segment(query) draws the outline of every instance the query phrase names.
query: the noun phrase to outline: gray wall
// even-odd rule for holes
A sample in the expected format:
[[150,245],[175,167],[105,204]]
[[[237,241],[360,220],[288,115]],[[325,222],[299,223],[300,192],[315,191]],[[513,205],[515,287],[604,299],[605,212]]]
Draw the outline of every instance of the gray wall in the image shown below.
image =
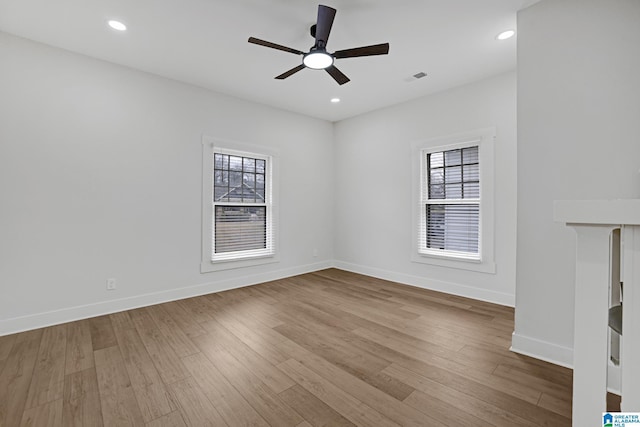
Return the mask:
[[563,225],[553,222],[553,201],[561,199],[591,199],[636,198],[640,196],[640,28],[640,2],[636,0],[549,0],[536,4],[518,14],[518,213],[516,312],[516,327],[513,344],[515,350],[571,366],[573,350],[573,308],[575,233]]
[[[358,272],[410,284],[508,305],[514,305],[515,283],[516,176],[516,74],[512,72],[339,122],[335,125],[335,257],[339,267]],[[412,174],[412,143],[481,129],[495,126],[495,189],[494,193],[496,274],[492,274],[412,262],[412,243],[417,237],[412,221],[412,181],[419,178]]]
[[[332,263],[333,124],[235,99],[190,86],[0,33],[0,302],[0,334],[91,315],[248,284],[322,268]],[[201,240],[202,134],[268,147],[280,153],[280,262],[263,266],[205,274],[200,274]],[[106,291],[105,280],[112,277],[118,278],[118,290]]]

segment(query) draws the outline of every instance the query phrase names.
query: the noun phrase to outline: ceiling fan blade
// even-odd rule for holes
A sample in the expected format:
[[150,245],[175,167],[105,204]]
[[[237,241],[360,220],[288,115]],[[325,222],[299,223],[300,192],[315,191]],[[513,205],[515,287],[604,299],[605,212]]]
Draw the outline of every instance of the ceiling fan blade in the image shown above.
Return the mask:
[[334,79],[339,85],[343,85],[351,80],[337,68],[335,66],[331,65],[325,69]]
[[345,58],[379,55],[383,55],[388,54],[389,50],[389,43],[385,43],[381,44],[355,48],[336,51],[333,55],[336,59]]
[[318,5],[318,13],[315,34],[316,42],[316,46],[323,49],[326,47],[331,29],[336,13],[336,9],[322,5]]
[[273,43],[252,37],[249,37],[248,42],[251,43],[283,51],[295,54],[300,55],[304,54],[304,52],[284,46]]
[[280,75],[275,77],[275,79],[279,79],[281,80],[285,79],[290,76],[305,68],[306,67],[302,64],[301,64],[285,72]]

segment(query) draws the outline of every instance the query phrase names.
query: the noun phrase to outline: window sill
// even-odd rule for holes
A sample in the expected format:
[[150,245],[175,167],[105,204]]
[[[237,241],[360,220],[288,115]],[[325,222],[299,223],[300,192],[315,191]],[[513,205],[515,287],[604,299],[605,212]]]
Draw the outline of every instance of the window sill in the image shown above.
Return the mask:
[[457,257],[449,255],[413,253],[411,261],[417,263],[427,264],[456,269],[474,271],[483,273],[494,274],[496,273],[496,265],[494,262],[484,261],[477,259]]
[[279,257],[276,255],[270,255],[268,256],[263,256],[252,258],[246,258],[226,260],[216,261],[205,261],[201,262],[201,267],[200,269],[201,273],[206,273],[233,269],[250,267],[279,262]]

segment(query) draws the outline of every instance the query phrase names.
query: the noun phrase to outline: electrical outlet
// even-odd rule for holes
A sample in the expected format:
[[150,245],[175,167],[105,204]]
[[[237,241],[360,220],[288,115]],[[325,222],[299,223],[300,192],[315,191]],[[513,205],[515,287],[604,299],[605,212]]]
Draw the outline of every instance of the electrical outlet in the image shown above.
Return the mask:
[[117,282],[116,278],[108,278],[106,282],[106,289],[109,290],[115,290],[117,286],[116,287]]

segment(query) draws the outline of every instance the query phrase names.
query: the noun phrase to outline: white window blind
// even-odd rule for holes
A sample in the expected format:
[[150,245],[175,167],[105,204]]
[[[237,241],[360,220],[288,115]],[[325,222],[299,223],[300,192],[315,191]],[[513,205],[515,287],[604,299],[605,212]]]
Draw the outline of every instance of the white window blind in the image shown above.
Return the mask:
[[270,157],[249,153],[214,149],[213,158],[212,231],[211,261],[221,261],[268,256],[274,253],[272,197],[271,192],[271,166]]
[[480,259],[480,167],[478,145],[471,142],[467,146],[441,151],[423,151],[421,165],[421,214],[418,252],[423,254],[440,255],[470,259]]

